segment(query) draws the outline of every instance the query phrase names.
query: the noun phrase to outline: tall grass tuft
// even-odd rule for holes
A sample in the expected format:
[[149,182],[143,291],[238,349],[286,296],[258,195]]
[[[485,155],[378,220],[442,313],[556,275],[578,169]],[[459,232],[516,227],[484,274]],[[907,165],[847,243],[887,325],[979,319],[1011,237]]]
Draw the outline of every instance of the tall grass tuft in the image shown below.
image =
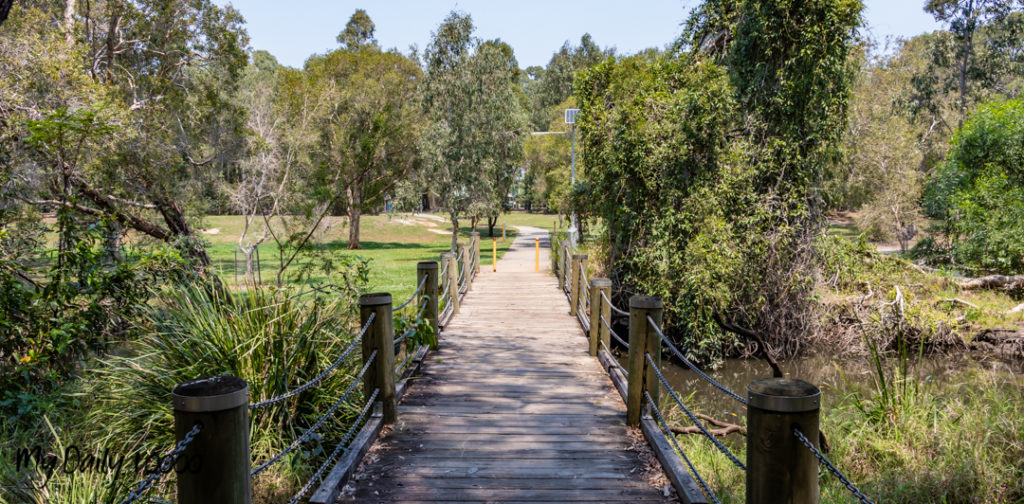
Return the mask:
[[[359,331],[354,297],[330,296],[307,297],[301,300],[292,290],[256,286],[236,295],[204,285],[194,285],[161,293],[159,305],[147,311],[146,320],[153,330],[133,345],[130,355],[107,358],[88,376],[88,392],[96,403],[86,416],[86,430],[95,433],[96,443],[122,446],[127,453],[166,451],[173,443],[171,390],[179,383],[196,378],[224,374],[236,375],[249,383],[250,401],[254,402],[288,392],[316,376],[342,353]],[[358,350],[316,387],[282,402],[252,411],[251,429],[252,465],[259,464],[281,450],[318,419],[341,395],[361,366]],[[333,448],[362,406],[361,389],[357,389],[352,398],[320,430],[314,440],[254,480],[254,489],[259,493],[261,484],[284,492],[296,487],[327,448]]]

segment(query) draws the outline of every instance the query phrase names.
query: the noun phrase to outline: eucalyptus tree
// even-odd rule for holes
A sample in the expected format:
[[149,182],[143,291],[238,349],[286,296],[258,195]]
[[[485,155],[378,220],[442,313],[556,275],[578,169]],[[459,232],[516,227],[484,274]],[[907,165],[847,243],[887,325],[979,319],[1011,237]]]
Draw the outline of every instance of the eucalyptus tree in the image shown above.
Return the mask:
[[448,212],[452,225],[452,250],[457,243],[460,213],[469,212],[478,216],[497,216],[511,183],[511,174],[521,159],[526,127],[517,65],[510,46],[499,41],[482,42],[473,36],[473,24],[469,15],[453,12],[441,23],[424,53],[426,72],[423,85],[423,105],[430,123],[421,145],[425,167],[436,184],[441,206]]
[[303,71],[305,78],[303,93],[310,98],[303,101],[323,102],[328,105],[313,116],[310,126],[315,131],[309,146],[311,169],[307,183],[312,184],[313,205],[317,207],[318,220],[331,211],[342,208],[348,217],[349,233],[348,248],[359,249],[360,216],[368,209],[380,204],[393,186],[418,166],[417,140],[420,134],[421,118],[417,91],[423,73],[415,62],[393,50],[383,52],[372,40],[372,21],[361,11],[357,11],[339,39],[344,41],[345,47],[308,60]]

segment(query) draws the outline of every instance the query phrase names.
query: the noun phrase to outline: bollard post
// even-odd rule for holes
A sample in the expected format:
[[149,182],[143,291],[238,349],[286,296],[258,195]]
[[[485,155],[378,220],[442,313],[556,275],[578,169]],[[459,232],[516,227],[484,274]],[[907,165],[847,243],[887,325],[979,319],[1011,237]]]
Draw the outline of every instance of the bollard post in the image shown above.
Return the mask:
[[[563,253],[562,255],[563,265],[566,271],[566,281],[571,281],[571,275],[572,271],[571,266],[571,262],[570,247],[567,245],[563,245]],[[562,288],[564,292],[567,286],[565,282],[563,282]]]
[[535,238],[535,272],[539,272],[539,238]]
[[805,504],[817,504],[819,495],[817,459],[792,433],[794,427],[799,428],[817,448],[819,436],[820,388],[799,379],[765,378],[752,381],[748,386],[747,426],[748,430],[746,488],[746,502],[771,504],[782,503]]
[[451,252],[441,253],[441,260],[448,265],[447,270],[448,270],[446,283],[449,294],[449,301],[453,306],[452,317],[459,312],[459,305],[458,266],[456,254]]
[[461,267],[464,279],[464,284],[466,287],[466,292],[471,291],[472,281],[472,275],[473,271],[472,267],[471,248],[465,243],[458,243],[457,246],[458,254],[462,256]]
[[178,385],[172,392],[176,442],[180,442],[197,423],[201,426],[201,431],[187,447],[179,459],[177,481],[177,502],[181,504],[197,504],[211,502],[230,504],[251,504],[251,499],[248,395],[248,384],[243,380],[233,376],[222,375],[188,381]]
[[582,295],[581,291],[582,287],[583,270],[586,266],[587,254],[573,254],[572,259],[571,294],[570,298],[571,308],[570,313],[574,316],[578,314],[579,301]]
[[393,424],[397,419],[397,407],[394,374],[395,366],[394,343],[394,329],[392,309],[392,296],[388,293],[362,294],[359,299],[361,322],[364,326],[372,313],[376,316],[362,339],[362,353],[364,365],[375,349],[377,355],[364,376],[364,394],[368,398],[376,388],[380,390],[377,398],[383,405],[383,424]]
[[[600,347],[599,339],[602,339],[602,332],[606,332],[601,321],[601,317],[604,311],[604,304],[601,297],[601,293],[605,290],[610,296],[611,280],[606,278],[593,278],[591,282],[590,297],[591,301],[590,306],[590,321],[589,344],[589,351],[591,356],[596,356]],[[611,335],[605,335],[608,339]],[[608,343],[606,340],[606,347]]]
[[647,391],[655,402],[659,400],[659,381],[653,369],[648,364],[644,354],[649,353],[656,364],[660,365],[660,338],[646,319],[649,315],[660,328],[662,321],[662,300],[656,297],[633,295],[630,300],[628,366],[627,401],[627,426],[639,425],[644,399],[643,391]]
[[426,299],[426,307],[424,311],[424,315],[433,331],[434,337],[434,343],[431,347],[432,350],[437,350],[439,337],[438,290],[438,263],[434,261],[423,261],[417,263],[417,285],[425,280],[424,286],[417,302],[417,312]]
[[479,274],[480,270],[480,233],[475,231],[471,233],[471,241],[473,253],[471,263],[473,267],[472,271],[476,274]]

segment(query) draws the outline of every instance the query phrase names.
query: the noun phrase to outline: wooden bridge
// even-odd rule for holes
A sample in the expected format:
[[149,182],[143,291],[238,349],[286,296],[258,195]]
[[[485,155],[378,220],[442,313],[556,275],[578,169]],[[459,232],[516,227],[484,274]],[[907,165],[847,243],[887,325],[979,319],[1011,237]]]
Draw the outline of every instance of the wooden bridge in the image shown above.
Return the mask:
[[[627,433],[624,404],[600,362],[588,354],[588,344],[555,277],[548,270],[547,231],[526,228],[492,272],[485,269],[475,279],[458,312],[444,328],[437,351],[429,354],[398,408],[398,421],[374,446],[349,484],[344,500],[362,502],[677,502],[656,462],[651,473],[649,451],[645,458],[635,447],[647,448],[638,432]],[[543,241],[540,272],[535,272],[535,239]]]
[[[245,380],[224,375],[182,382],[174,392],[176,446],[158,470],[143,479],[123,503],[136,502],[181,457],[215,461],[199,471],[178,474],[178,503],[249,504],[253,479],[313,437],[343,403],[355,401],[359,413],[344,436],[288,504],[301,504],[317,482],[319,486],[307,500],[312,504],[344,502],[650,502],[719,503],[716,496],[669,432],[659,398],[688,416],[694,427],[731,463],[746,472],[747,503],[817,502],[819,461],[864,503],[871,502],[817,450],[820,391],[808,382],[779,378],[754,380],[743,398],[698,369],[661,331],[661,299],[632,295],[628,312],[611,304],[611,280],[586,277],[586,257],[558,242],[551,261],[546,230],[524,228],[494,272],[480,271],[479,235],[453,253],[417,265],[417,287],[411,298],[395,307],[387,292],[360,296],[361,329],[327,368],[286,392],[250,403]],[[749,437],[745,463],[716,438],[688,408],[660,371],[663,348],[726,396],[746,406]],[[297,402],[303,392],[331,378],[351,380],[348,387],[329,409],[279,453],[255,462],[249,447],[249,414],[286,401]],[[362,363],[356,375],[333,373],[362,349]],[[612,339],[629,352],[625,370],[611,354]],[[556,266],[557,278],[549,272],[548,263]],[[362,398],[352,395],[361,382]]]

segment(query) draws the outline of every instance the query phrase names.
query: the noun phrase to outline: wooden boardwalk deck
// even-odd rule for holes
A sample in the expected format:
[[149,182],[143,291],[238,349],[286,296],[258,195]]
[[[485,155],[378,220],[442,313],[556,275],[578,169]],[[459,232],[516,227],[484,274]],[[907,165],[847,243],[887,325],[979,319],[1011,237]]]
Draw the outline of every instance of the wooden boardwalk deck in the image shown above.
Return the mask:
[[[541,273],[534,272],[534,236],[546,240],[546,232],[526,228],[499,264],[497,274],[484,267],[469,291],[458,314],[441,334],[439,351],[430,353],[399,407],[398,423],[378,441],[352,480],[343,502],[676,502],[644,479],[644,462],[638,455],[625,429],[625,407],[599,362],[587,354],[587,343],[548,267],[547,250],[542,248]],[[490,252],[485,238],[482,254]]]

